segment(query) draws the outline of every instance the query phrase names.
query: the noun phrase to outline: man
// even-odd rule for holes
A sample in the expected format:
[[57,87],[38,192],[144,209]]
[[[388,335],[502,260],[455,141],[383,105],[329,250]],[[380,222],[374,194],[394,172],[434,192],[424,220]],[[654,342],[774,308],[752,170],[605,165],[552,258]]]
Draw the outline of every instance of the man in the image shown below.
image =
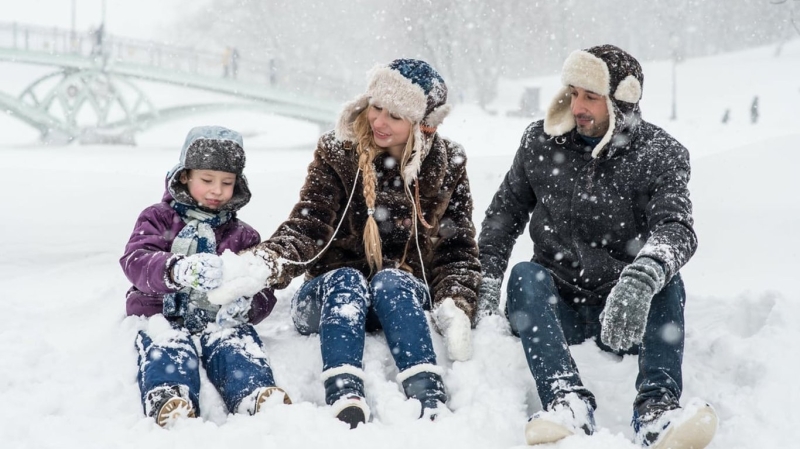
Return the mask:
[[528,444],[549,443],[578,432],[593,433],[596,402],[591,392],[583,385],[568,346],[593,337],[600,348],[618,354],[639,354],[639,372],[633,418],[637,444],[659,448],[703,448],[711,441],[718,422],[712,407],[699,400],[680,408],[685,294],[679,270],[694,253],[697,245],[687,185],[690,171],[688,150],[663,130],[641,119],[639,104],[644,76],[637,60],[616,46],[605,45],[571,53],[563,65],[562,87],[542,120],[528,126],[511,167],[487,211],[479,240],[484,277],[479,303],[483,317],[498,308],[503,277],[515,241],[529,220],[534,252],[532,260],[514,265],[508,280],[506,310],[513,332],[520,337],[544,409],[533,416],[525,428]]

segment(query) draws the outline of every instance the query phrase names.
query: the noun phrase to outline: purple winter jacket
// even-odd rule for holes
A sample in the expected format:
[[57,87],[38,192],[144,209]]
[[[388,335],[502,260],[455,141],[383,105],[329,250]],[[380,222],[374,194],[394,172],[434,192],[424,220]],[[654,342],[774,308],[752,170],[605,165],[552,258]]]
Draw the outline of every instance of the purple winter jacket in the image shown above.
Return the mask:
[[[170,206],[173,196],[166,190],[161,202],[146,208],[139,216],[120,262],[123,271],[133,285],[127,293],[126,311],[128,315],[136,315],[151,316],[162,312],[164,294],[176,292],[182,288],[170,279],[169,272],[176,261],[185,256],[173,254],[171,248],[173,240],[185,225],[180,216]],[[227,249],[235,253],[260,243],[261,239],[257,231],[234,216],[228,222],[215,229],[218,255]],[[249,317],[250,323],[257,324],[270,314],[276,302],[272,289],[265,288],[253,297]]]

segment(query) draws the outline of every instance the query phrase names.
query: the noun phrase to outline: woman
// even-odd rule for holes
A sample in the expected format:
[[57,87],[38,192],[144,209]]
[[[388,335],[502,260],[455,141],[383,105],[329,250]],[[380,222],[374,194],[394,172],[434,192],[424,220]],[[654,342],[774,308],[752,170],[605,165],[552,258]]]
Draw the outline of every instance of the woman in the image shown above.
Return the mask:
[[292,300],[292,317],[300,334],[320,333],[326,401],[338,418],[354,427],[370,418],[365,398],[362,365],[365,332],[383,329],[399,372],[398,379],[408,397],[421,401],[421,416],[433,418],[447,399],[424,311],[431,309],[437,328],[444,335],[450,357],[459,361],[471,356],[470,335],[480,278],[480,267],[471,216],[473,208],[462,147],[437,135],[436,129],[449,111],[445,82],[433,68],[421,60],[399,59],[385,66],[376,66],[368,75],[368,90],[344,107],[335,130],[321,136],[297,204],[273,236],[253,249],[273,269],[269,284],[283,289],[294,277],[305,273],[306,281]]

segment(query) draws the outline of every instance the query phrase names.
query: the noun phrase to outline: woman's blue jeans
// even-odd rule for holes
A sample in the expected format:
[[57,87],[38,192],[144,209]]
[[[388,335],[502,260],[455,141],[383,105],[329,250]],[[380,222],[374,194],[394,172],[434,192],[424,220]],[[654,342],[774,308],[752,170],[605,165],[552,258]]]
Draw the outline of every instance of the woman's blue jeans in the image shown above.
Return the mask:
[[361,368],[366,332],[382,329],[399,372],[420,364],[436,364],[436,359],[424,310],[429,306],[429,296],[424,284],[411,274],[397,269],[385,269],[380,271],[369,281],[360,271],[350,268],[340,268],[317,277],[305,283],[294,296],[292,304],[292,318],[298,332],[304,335],[320,333],[323,370],[346,366]]

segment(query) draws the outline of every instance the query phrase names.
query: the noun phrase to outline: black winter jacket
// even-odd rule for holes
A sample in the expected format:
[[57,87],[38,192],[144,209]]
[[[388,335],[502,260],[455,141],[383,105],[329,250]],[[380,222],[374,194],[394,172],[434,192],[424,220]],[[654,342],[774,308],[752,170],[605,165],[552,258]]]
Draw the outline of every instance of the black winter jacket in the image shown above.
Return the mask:
[[660,128],[642,120],[616,138],[598,158],[592,158],[591,149],[574,130],[554,138],[543,131],[543,121],[536,121],[527,128],[512,164],[486,213],[479,239],[480,257],[485,280],[502,280],[515,241],[530,218],[529,232],[534,246],[533,261],[548,268],[561,292],[572,292],[572,301],[596,305],[603,304],[610,290],[616,283],[623,268],[639,256],[652,257],[664,266],[667,283],[696,251],[697,239],[693,228],[692,207],[687,186],[690,176],[689,153],[681,144]]

